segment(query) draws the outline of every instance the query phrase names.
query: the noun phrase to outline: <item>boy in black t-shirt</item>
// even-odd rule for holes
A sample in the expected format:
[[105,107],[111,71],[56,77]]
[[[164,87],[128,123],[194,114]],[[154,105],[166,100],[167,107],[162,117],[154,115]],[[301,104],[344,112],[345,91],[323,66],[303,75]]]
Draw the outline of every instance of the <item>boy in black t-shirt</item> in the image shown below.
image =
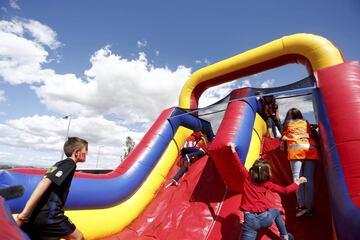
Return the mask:
[[68,195],[71,182],[75,172],[77,162],[85,162],[88,149],[88,145],[87,141],[76,137],[71,137],[64,143],[64,153],[68,158],[58,162],[49,169],[32,194],[21,213],[17,216],[16,223],[28,234],[31,239],[58,239],[62,238],[67,239],[84,239],[83,235],[69,219],[64,214],[64,206]]

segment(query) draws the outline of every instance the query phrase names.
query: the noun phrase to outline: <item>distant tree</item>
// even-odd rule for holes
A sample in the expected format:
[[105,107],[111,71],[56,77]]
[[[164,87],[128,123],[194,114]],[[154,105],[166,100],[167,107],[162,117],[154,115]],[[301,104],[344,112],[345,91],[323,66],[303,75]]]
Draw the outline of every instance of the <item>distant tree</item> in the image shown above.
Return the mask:
[[13,166],[5,165],[0,165],[0,169],[9,169],[13,168]]
[[127,155],[129,155],[132,150],[133,150],[135,146],[135,142],[133,140],[130,136],[127,136],[125,142],[125,148],[124,153],[121,159],[123,160],[125,159]]

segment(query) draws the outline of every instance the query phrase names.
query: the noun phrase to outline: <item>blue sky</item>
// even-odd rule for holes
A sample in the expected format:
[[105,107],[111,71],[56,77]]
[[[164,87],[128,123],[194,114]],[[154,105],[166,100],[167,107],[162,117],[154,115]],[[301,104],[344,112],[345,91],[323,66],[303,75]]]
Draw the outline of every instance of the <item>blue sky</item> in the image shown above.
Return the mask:
[[[243,52],[287,35],[302,32],[317,34],[328,38],[340,49],[347,60],[359,60],[360,52],[360,4],[358,0],[298,1],[292,0],[264,1],[255,0],[229,1],[101,1],[43,1],[0,0],[0,135],[0,163],[12,163],[47,167],[59,159],[68,121],[62,117],[69,114],[73,115],[69,134],[81,136],[90,141],[89,161],[83,167],[94,167],[100,154],[99,167],[115,167],[119,162],[125,137],[130,134],[137,142],[163,109],[176,105],[181,88],[191,73],[200,68]],[[252,76],[208,90],[200,100],[204,106],[226,95],[232,88],[246,85],[267,87],[283,85],[304,78],[307,74],[302,65],[290,65]]]

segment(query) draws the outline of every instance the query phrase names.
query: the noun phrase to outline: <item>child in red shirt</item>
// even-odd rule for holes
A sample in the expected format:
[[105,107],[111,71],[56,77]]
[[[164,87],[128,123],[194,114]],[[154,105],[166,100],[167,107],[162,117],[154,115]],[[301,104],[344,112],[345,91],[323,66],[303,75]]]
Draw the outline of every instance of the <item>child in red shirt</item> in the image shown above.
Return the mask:
[[173,178],[171,184],[178,186],[180,185],[179,181],[182,176],[187,172],[190,165],[192,163],[206,154],[207,150],[207,140],[205,136],[200,130],[195,130],[186,140],[181,150],[182,158],[181,168],[179,170]]
[[260,158],[256,160],[248,172],[245,167],[241,163],[239,157],[236,152],[235,148],[235,144],[231,143],[228,145],[230,146],[234,156],[238,163],[240,173],[243,180],[242,183],[243,194],[240,207],[244,214],[244,221],[241,239],[244,240],[256,239],[257,233],[261,228],[266,228],[270,226],[275,222],[279,230],[282,239],[291,239],[290,235],[288,234],[284,223],[281,216],[280,211],[272,206],[271,200],[266,197],[266,192],[288,193],[296,191],[302,183],[306,182],[306,178],[304,176],[297,179],[291,184],[285,187],[275,184],[271,182],[271,169],[269,163],[265,160]]

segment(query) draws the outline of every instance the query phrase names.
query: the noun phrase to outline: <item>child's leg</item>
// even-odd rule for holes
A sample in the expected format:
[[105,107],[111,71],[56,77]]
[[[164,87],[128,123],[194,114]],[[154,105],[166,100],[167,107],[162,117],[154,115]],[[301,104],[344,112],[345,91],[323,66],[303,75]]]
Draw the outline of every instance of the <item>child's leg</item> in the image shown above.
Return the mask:
[[181,151],[182,156],[184,159],[185,155],[186,155],[190,153],[192,153],[198,151],[199,149],[195,147],[185,147],[187,148],[183,148]]
[[270,129],[272,134],[273,135],[269,134],[269,137],[274,138],[279,138],[281,137],[281,133],[279,137],[278,131],[280,134],[281,132],[281,125],[277,119],[276,120],[275,116],[270,116],[272,117],[268,117],[266,121],[268,128],[268,132]]
[[198,151],[195,151],[191,153],[186,154],[186,155],[190,160],[195,157],[199,158],[203,156],[204,155],[206,154],[202,151],[200,150],[196,150]]
[[182,166],[173,178],[174,180],[178,182],[181,177],[187,172],[188,168],[184,166]]
[[270,117],[269,116],[266,120],[268,135],[268,137],[273,138],[275,137],[276,132],[275,127],[275,123],[274,123],[272,118]]
[[[302,165],[302,162],[299,160],[291,160],[290,163],[291,171],[292,169],[293,180],[300,178],[300,174]],[[301,184],[299,189],[296,192],[297,201],[299,206],[304,206],[304,197],[303,188],[301,188],[303,184]]]
[[182,150],[183,158],[182,156],[183,165],[179,170],[175,176],[174,175],[173,179],[178,182],[181,177],[188,171],[188,167],[190,164],[191,159],[196,156],[201,156],[205,154],[205,153],[198,149],[193,147],[191,148],[185,148]]
[[59,223],[47,224],[37,225],[39,224],[29,224],[25,223],[22,227],[23,230],[28,233],[28,234],[31,239],[42,240],[46,240],[69,239],[74,239],[79,240],[84,239],[83,235],[82,234],[70,220],[65,216],[63,216],[63,220],[59,220],[61,221]]
[[255,215],[251,213],[244,213],[244,221],[242,229],[242,231],[240,239],[243,240],[255,240],[257,236],[257,232],[260,227],[259,224],[259,222]]
[[76,228],[75,231],[68,235],[64,237],[64,239],[69,240],[83,240],[84,238],[83,234],[79,231],[80,230]]
[[274,117],[275,124],[281,134],[282,130],[282,126],[281,123],[279,119],[276,119],[276,117]]
[[269,211],[273,219],[274,219],[277,226],[279,230],[281,236],[285,236],[288,235],[285,224],[282,218],[279,210],[275,208],[271,209]]
[[301,184],[305,186],[305,205],[308,209],[312,208],[313,204],[314,194],[314,173],[316,165],[316,162],[311,160],[305,160],[304,163],[304,175],[307,179],[307,181],[305,184]]

